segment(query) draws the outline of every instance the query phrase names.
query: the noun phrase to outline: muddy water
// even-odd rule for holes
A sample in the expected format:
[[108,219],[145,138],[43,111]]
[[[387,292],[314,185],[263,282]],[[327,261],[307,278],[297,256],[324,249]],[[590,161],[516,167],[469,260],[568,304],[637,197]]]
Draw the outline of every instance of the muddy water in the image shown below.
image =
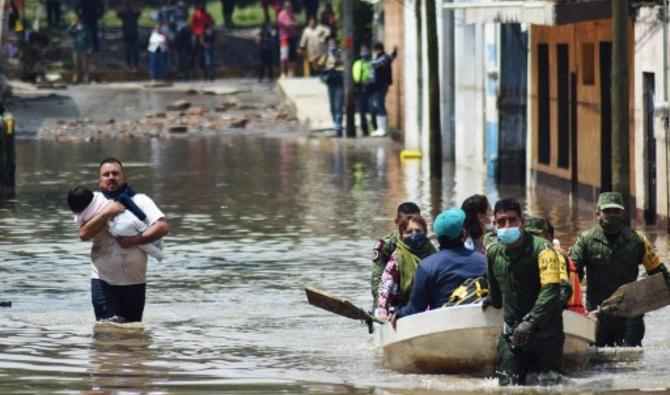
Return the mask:
[[[593,224],[591,205],[547,190],[499,189],[475,173],[445,165],[445,182],[438,184],[428,181],[426,164],[399,162],[398,147],[382,140],[354,143],[323,139],[304,139],[298,133],[293,137],[214,136],[172,140],[124,140],[88,143],[59,143],[27,139],[18,141],[17,198],[0,202],[0,300],[13,300],[12,309],[0,309],[0,393],[78,393],[84,391],[130,393],[220,393],[243,394],[302,393],[367,393],[498,392],[494,379],[447,376],[402,375],[386,370],[364,325],[317,310],[306,303],[301,286],[313,285],[347,297],[360,306],[369,306],[369,254],[375,238],[389,231],[395,206],[402,200],[416,200],[430,216],[474,193],[485,192],[494,200],[501,196],[517,196],[531,212],[551,217],[564,244],[568,244],[576,232]],[[144,323],[132,326],[95,325],[90,304],[88,255],[90,244],[78,240],[73,220],[65,205],[65,190],[76,184],[95,185],[97,162],[109,154],[123,159],[134,188],[152,196],[166,214],[173,231],[166,240],[169,256],[163,263],[150,262],[147,305]],[[561,387],[525,387],[514,392],[601,392],[639,388],[658,389],[670,386],[666,363],[670,356],[670,320],[667,309],[647,315],[646,349],[594,352],[590,368],[568,376]],[[667,240],[649,231],[663,257],[667,259]]]

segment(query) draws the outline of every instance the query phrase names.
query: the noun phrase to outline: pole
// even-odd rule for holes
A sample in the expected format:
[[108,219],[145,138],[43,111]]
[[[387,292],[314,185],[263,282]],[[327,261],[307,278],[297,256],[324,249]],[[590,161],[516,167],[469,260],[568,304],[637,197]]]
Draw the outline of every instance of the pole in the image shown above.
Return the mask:
[[417,133],[420,140],[423,130],[423,55],[423,39],[422,32],[423,28],[422,5],[422,0],[415,0],[414,3],[415,8],[414,9],[416,24],[416,53],[417,57],[416,72],[417,93],[416,120]]
[[429,145],[430,173],[432,178],[442,179],[442,152],[441,129],[440,100],[439,52],[437,25],[436,8],[435,0],[426,0],[426,25],[427,47],[428,73],[428,97]]
[[350,137],[356,137],[355,122],[354,88],[352,70],[354,55],[353,47],[354,41],[353,37],[354,33],[353,24],[353,0],[344,0],[342,5],[343,9],[343,28],[344,32],[343,43],[344,85],[344,102],[346,122],[346,130],[343,136]]
[[7,5],[7,1],[9,0],[0,0],[0,45],[4,44],[3,43],[3,40],[5,36],[4,32],[6,24],[5,23],[5,8]]
[[613,38],[612,55],[612,74],[611,97],[612,103],[611,107],[612,133],[612,184],[613,190],[622,193],[626,207],[629,207],[629,212],[633,212],[628,204],[630,192],[629,175],[630,168],[629,163],[629,85],[628,54],[629,0],[617,0],[611,2]]

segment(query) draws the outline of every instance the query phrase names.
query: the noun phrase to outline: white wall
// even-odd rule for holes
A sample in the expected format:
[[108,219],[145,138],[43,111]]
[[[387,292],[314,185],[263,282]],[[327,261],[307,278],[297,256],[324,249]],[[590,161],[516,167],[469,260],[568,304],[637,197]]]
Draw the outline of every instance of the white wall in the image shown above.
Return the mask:
[[[645,210],[646,190],[645,184],[649,168],[646,163],[644,138],[643,73],[654,73],[656,102],[663,100],[663,47],[662,26],[658,21],[658,12],[655,8],[641,7],[635,24],[634,69],[634,92],[632,92],[635,109],[632,115],[634,117],[635,147],[634,163],[636,171],[635,181],[636,209]],[[666,160],[667,154],[666,133],[660,118],[656,117],[654,128],[656,140],[656,146],[657,214],[668,216],[668,192],[667,165]]]
[[421,150],[417,108],[417,49],[415,44],[417,40],[416,33],[416,19],[414,13],[415,0],[405,2],[404,12],[405,50],[403,84],[404,82],[405,124],[405,139],[404,144],[406,149]]
[[455,158],[458,165],[481,171],[486,171],[484,158],[485,126],[485,67],[484,26],[465,24],[463,11],[456,11],[454,20],[455,74]]

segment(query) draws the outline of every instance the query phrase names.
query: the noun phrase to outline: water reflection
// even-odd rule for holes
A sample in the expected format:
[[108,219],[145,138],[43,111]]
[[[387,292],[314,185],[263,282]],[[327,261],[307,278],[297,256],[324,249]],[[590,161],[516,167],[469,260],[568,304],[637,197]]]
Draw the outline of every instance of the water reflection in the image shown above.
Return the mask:
[[154,362],[158,360],[156,350],[152,348],[152,336],[150,331],[146,330],[139,324],[130,324],[122,325],[107,323],[99,323],[93,326],[92,340],[89,351],[90,365],[90,373],[93,390],[104,390],[128,388],[141,388],[149,390],[159,382],[166,380],[167,372]]
[[[351,141],[306,138],[301,135],[278,138],[221,134],[199,138],[164,140],[115,140],[86,143],[60,143],[19,139],[16,198],[0,202],[0,297],[15,302],[11,309],[0,310],[0,393],[21,393],[27,381],[36,392],[79,391],[230,393],[364,393],[497,392],[496,380],[453,376],[402,375],[383,369],[381,356],[364,325],[313,308],[305,302],[301,286],[312,285],[340,295],[361,306],[369,306],[369,258],[374,239],[393,229],[393,218],[398,202],[416,200],[429,219],[472,194],[485,192],[493,202],[500,197],[517,197],[531,214],[550,216],[564,245],[569,245],[577,233],[595,224],[592,202],[578,201],[551,190],[510,187],[495,189],[483,175],[446,163],[443,181],[430,181],[426,161],[400,161],[398,145],[383,140]],[[166,241],[168,258],[161,264],[150,262],[144,326],[133,328],[94,325],[90,303],[88,254],[91,245],[78,241],[72,216],[65,204],[65,191],[77,183],[95,187],[97,164],[105,156],[117,156],[125,162],[130,181],[136,190],[149,194],[167,215],[173,232]],[[670,355],[669,319],[664,309],[647,315],[646,348],[634,359],[612,355],[596,355],[594,365],[571,376],[558,391],[591,392],[670,385],[664,366]],[[647,230],[663,258],[667,258],[667,237]],[[516,392],[542,392],[546,389],[524,388]]]

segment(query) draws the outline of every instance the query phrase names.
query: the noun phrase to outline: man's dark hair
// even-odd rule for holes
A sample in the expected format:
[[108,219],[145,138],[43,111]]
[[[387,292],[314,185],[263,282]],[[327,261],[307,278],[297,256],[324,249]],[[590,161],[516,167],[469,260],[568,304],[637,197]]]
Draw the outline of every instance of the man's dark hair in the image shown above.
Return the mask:
[[384,52],[384,47],[382,43],[381,42],[377,42],[373,44],[372,49],[375,50],[379,51]]
[[518,201],[514,199],[510,198],[506,198],[500,200],[496,202],[494,210],[494,215],[501,211],[515,211],[519,217],[522,217],[521,211],[521,207]]
[[69,207],[74,213],[78,213],[84,210],[90,204],[93,199],[93,192],[87,188],[82,186],[78,186],[69,191],[67,199]]
[[419,206],[412,202],[404,202],[399,205],[397,209],[397,216],[402,215],[420,214],[420,210]]
[[453,249],[460,248],[464,246],[464,243],[460,238],[456,239],[450,239],[445,236],[441,236],[437,238],[438,243],[441,250],[446,249]]
[[111,163],[117,163],[121,168],[121,169],[125,171],[121,161],[113,157],[109,157],[102,160],[99,165],[99,170],[104,164]]
[[466,218],[464,222],[464,226],[467,230],[470,237],[474,240],[478,239],[484,232],[479,219],[479,215],[485,215],[489,206],[489,201],[485,195],[477,194],[469,197],[462,203],[461,208],[466,213]]

